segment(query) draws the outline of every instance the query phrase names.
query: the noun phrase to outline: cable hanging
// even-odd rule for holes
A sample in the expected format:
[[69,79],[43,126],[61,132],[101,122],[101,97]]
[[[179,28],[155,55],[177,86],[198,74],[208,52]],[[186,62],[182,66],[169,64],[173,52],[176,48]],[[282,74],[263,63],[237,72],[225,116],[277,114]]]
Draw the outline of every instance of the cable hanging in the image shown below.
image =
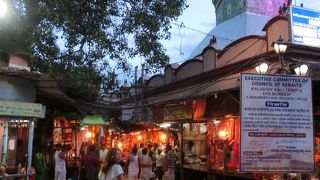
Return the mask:
[[182,29],[183,28],[188,29],[192,31],[200,33],[210,37],[213,37],[214,36],[221,39],[227,40],[231,42],[235,41],[233,40],[228,38],[215,35],[207,33],[204,32],[193,28],[191,28],[187,26],[185,26],[185,25],[182,21],[179,25],[179,23],[172,22],[172,24],[176,25],[180,28]]
[[[223,80],[225,80],[233,74],[235,73],[246,65],[254,59],[256,58],[254,56],[246,61],[242,64],[241,64],[236,68],[222,77],[218,79],[212,80],[197,86],[197,88],[193,89],[194,87],[193,86],[189,86],[181,90],[175,91],[157,96],[153,101],[156,101],[168,96],[175,94],[179,94],[179,92],[183,92],[194,89],[193,90],[193,93],[192,93],[188,95],[183,95],[177,96],[171,99],[172,101],[177,100],[184,98],[188,98],[196,95],[200,95],[204,90],[217,83]],[[146,107],[151,105],[154,103],[149,103],[151,104],[137,105],[131,105],[127,104],[125,105],[123,104],[118,107],[116,107],[112,105],[103,105],[106,108],[115,109],[133,109],[137,108]],[[250,45],[238,54],[238,56],[242,54],[259,41],[255,41]],[[261,47],[257,50],[256,54],[261,53],[263,49]],[[232,57],[228,62],[225,63],[227,64],[233,61],[236,57]],[[130,97],[132,98],[128,98],[128,100],[132,100],[138,97]],[[122,106],[126,106],[127,107],[122,107]],[[88,103],[86,104],[90,104],[92,103]],[[98,105],[98,106],[102,106],[102,105]]]

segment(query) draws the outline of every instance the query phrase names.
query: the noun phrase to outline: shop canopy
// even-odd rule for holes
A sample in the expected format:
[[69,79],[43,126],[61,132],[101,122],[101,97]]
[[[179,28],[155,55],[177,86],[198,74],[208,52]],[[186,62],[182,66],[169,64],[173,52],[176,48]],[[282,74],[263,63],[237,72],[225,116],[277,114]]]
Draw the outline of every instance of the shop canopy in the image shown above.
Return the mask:
[[138,131],[142,131],[150,129],[158,128],[159,126],[154,123],[149,122],[145,122],[139,121],[141,122],[133,121],[127,121],[115,120],[111,120],[113,121],[109,122],[109,125],[112,125],[117,127],[121,129],[122,129],[122,133],[128,133]]
[[87,117],[86,115],[82,121],[81,120],[81,125],[106,125],[106,123],[102,117],[101,115],[87,115]]
[[107,128],[117,132],[126,133],[128,133],[136,131],[142,131],[155,128],[158,128],[158,125],[155,124],[150,122],[138,122],[115,120],[113,119],[109,121],[104,121],[104,120],[101,115],[88,115],[84,117],[85,118],[81,121],[81,125],[103,125],[107,127]]

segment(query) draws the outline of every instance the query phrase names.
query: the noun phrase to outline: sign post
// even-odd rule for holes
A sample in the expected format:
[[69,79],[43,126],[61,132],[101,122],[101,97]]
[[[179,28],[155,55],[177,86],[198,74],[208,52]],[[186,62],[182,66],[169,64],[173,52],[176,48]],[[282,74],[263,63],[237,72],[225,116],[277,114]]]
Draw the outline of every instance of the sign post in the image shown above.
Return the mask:
[[22,102],[4,101],[0,101],[0,115],[9,116],[14,116],[33,117],[41,117],[41,111],[42,105],[37,103],[28,103]]
[[314,156],[313,133],[313,119],[311,77],[271,75],[245,74],[241,74],[241,128],[240,157],[240,172],[294,172],[301,173],[314,172]]
[[291,28],[291,35],[292,43],[297,44],[316,47],[320,47],[320,11],[313,10],[294,6],[291,6],[290,14]]

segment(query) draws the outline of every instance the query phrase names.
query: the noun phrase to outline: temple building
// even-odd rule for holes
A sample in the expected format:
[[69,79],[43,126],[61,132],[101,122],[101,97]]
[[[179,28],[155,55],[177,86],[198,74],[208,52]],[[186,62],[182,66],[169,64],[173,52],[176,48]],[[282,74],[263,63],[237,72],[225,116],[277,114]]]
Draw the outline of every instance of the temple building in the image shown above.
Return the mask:
[[[234,41],[243,37],[250,35],[265,35],[265,32],[261,31],[265,24],[273,17],[279,14],[279,9],[283,7],[284,3],[287,7],[288,0],[265,0],[261,1],[253,0],[211,0],[215,8],[216,18],[216,25],[208,34],[214,35],[216,39],[215,49],[222,49]],[[206,36],[190,55],[189,59],[196,57],[209,43],[209,42],[212,37]]]

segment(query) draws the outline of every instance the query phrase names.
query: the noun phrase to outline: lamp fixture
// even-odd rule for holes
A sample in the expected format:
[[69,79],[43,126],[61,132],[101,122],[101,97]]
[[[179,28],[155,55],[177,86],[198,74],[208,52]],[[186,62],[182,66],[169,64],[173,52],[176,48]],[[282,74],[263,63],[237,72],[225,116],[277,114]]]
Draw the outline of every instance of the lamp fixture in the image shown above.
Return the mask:
[[89,130],[88,133],[87,131],[85,135],[86,137],[87,138],[91,138],[92,136],[92,134]]
[[227,138],[227,136],[228,134],[226,130],[220,130],[218,133],[219,138],[223,139]]
[[167,135],[166,134],[162,134],[161,137],[162,141],[165,141],[167,137]]
[[263,62],[259,64],[255,67],[255,68],[258,74],[266,74],[266,73],[268,70],[268,64],[264,62]]
[[139,134],[137,138],[139,142],[140,141],[142,140],[142,136],[140,135]]
[[284,68],[285,64],[284,55],[285,54],[287,49],[287,45],[281,37],[281,35],[278,40],[272,44],[274,48],[274,49],[278,56],[280,61],[280,68],[279,68],[277,73],[280,74],[286,74],[286,70]]
[[121,149],[123,145],[120,141],[118,144],[118,148],[120,148]]
[[171,126],[171,124],[169,123],[163,123],[159,125],[161,129],[162,128],[167,128]]
[[213,122],[216,126],[216,124],[220,124],[221,121],[217,120],[213,120]]
[[308,70],[308,66],[305,64],[303,64],[295,68],[294,69],[294,70],[296,74],[296,75],[301,76],[305,76],[307,74]]
[[278,55],[280,54],[284,54],[286,52],[287,46],[281,37],[274,43],[274,46],[273,46],[275,50]]

